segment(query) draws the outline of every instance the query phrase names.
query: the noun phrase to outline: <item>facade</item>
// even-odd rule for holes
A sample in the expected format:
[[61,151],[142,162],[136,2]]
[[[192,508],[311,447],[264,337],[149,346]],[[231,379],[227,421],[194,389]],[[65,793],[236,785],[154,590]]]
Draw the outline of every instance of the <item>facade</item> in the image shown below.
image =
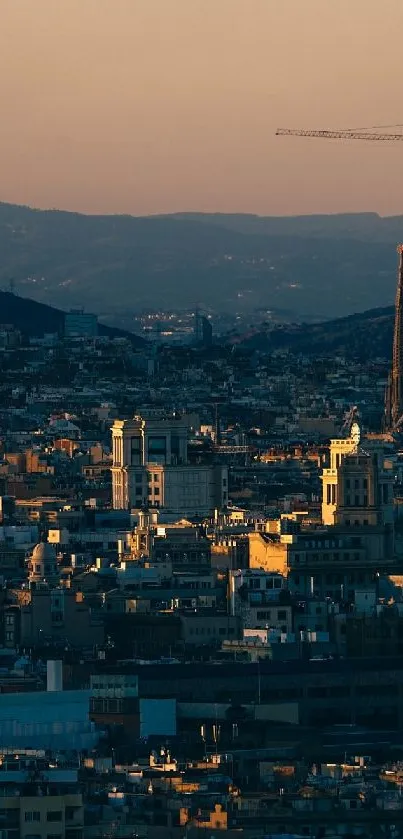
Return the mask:
[[179,528],[159,528],[153,542],[151,555],[154,562],[162,563],[168,560],[171,564],[172,570],[176,572],[185,571],[205,573],[211,569],[211,542],[200,534],[197,528],[189,527]]
[[370,453],[366,451],[360,451],[345,457],[338,471],[337,494],[337,504],[335,512],[335,524],[346,526],[373,526],[388,525],[392,528],[394,519],[393,508],[394,464],[392,458],[383,457],[381,453]]
[[14,648],[20,645],[30,647],[50,643],[67,644],[73,647],[80,647],[84,644],[88,648],[101,644],[104,639],[103,621],[92,614],[91,610],[81,594],[69,589],[59,587],[51,588],[40,586],[34,590],[24,593],[24,600],[19,609],[12,605],[5,608],[5,647]]
[[0,693],[0,737],[3,749],[28,749],[81,750],[94,748],[100,739],[88,717],[89,690],[65,690],[64,691],[40,690],[34,692]]
[[356,450],[356,442],[350,437],[343,439],[332,439],[330,443],[330,466],[322,471],[322,520],[325,525],[333,525],[335,522],[335,513],[337,505],[337,493],[338,471],[345,456]]
[[399,564],[389,549],[393,539],[393,530],[388,526],[340,526],[310,532],[304,532],[275,538],[265,534],[255,533],[249,535],[250,545],[250,568],[259,568],[272,573],[281,573],[288,577],[290,589],[299,596],[331,597],[338,599],[353,599],[355,587],[372,585],[380,574],[392,574],[398,572]]
[[175,698],[148,699],[139,697],[137,677],[123,674],[100,674],[91,678],[91,690],[89,714],[91,720],[102,726],[121,726],[129,733],[137,737],[146,737],[153,735],[171,736],[176,734],[176,721],[177,711]]
[[[393,520],[393,508],[394,458],[389,444],[375,436],[364,439],[361,446],[357,446],[357,441],[350,437],[345,439],[332,439],[330,447],[330,467],[322,470],[322,521],[324,525],[334,525],[344,519],[339,510],[345,503],[345,499],[350,497],[349,507],[355,507],[355,517],[361,524],[368,515],[362,513],[365,507],[369,515],[369,508],[379,506],[383,522],[391,524]],[[352,484],[349,486],[347,475],[341,480],[345,461],[349,464],[348,469],[351,473]],[[353,503],[360,487],[363,493],[358,492],[357,505]],[[356,511],[361,509],[361,514]],[[354,454],[358,459],[354,460]]]
[[207,464],[190,465],[187,457],[188,425],[186,419],[173,416],[147,419],[138,416],[131,420],[116,421],[112,428],[113,458],[112,473],[113,509],[127,509],[147,507],[164,508],[182,515],[207,514],[226,505],[228,500],[228,467]]
[[65,338],[87,338],[96,337],[98,333],[98,325],[97,316],[93,314],[87,313],[80,309],[76,310],[72,310],[65,314],[64,331]]
[[[52,836],[62,839],[82,839],[84,826],[84,811],[82,795],[78,790],[69,792],[61,789],[50,794],[38,792],[38,784],[33,783],[24,785],[16,796],[12,784],[9,785],[10,789],[8,794],[6,789],[1,799],[2,811],[2,826],[3,834],[10,837],[17,836],[21,839],[31,839],[34,835],[36,839],[48,839]],[[41,776],[38,772],[38,781]]]
[[[401,658],[356,659],[354,663],[354,678],[352,678],[352,664],[346,659],[321,661],[297,660],[287,667],[281,662],[260,660],[260,664],[233,662],[219,664],[206,662],[183,663],[136,664],[110,669],[107,665],[100,673],[108,685],[113,683],[105,674],[124,675],[126,680],[138,676],[138,698],[176,698],[178,715],[177,722],[179,733],[192,719],[225,719],[231,707],[253,704],[253,714],[266,713],[266,719],[274,718],[269,715],[292,712],[301,725],[317,727],[341,724],[363,726],[367,725],[399,730],[403,729],[403,672]],[[92,677],[92,683],[100,681],[97,674]]]
[[181,615],[182,633],[182,638],[186,646],[201,646],[222,643],[224,639],[240,639],[242,635],[240,618],[236,616],[232,616],[224,614],[210,614],[206,611],[204,615],[200,609],[197,613],[189,613]]

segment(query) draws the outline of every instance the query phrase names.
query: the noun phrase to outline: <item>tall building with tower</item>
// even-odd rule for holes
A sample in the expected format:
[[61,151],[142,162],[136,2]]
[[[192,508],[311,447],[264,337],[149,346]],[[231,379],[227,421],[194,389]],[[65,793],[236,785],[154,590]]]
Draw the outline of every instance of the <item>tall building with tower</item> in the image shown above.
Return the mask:
[[194,342],[196,346],[207,348],[211,346],[213,341],[213,328],[209,319],[201,313],[198,306],[195,311],[194,320]]
[[322,520],[325,525],[335,525],[335,517],[338,501],[338,472],[344,458],[348,455],[356,452],[360,439],[360,433],[358,423],[353,423],[349,436],[347,438],[333,439],[330,442],[330,463],[329,467],[323,469],[322,476]]
[[385,430],[389,431],[398,429],[402,423],[403,419],[403,245],[399,245],[397,249],[399,256],[399,263],[395,307],[395,317],[393,343],[392,366],[388,381],[385,402],[385,416],[384,420]]

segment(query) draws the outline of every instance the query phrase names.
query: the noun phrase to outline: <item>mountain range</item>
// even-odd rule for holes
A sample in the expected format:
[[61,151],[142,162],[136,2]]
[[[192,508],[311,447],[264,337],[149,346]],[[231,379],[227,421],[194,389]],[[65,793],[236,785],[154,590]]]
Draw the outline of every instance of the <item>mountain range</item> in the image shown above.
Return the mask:
[[110,323],[129,325],[131,314],[148,307],[156,310],[190,307],[197,302],[213,311],[244,312],[253,313],[256,309],[287,310],[292,321],[318,321],[393,304],[396,280],[396,242],[403,237],[403,217],[382,218],[373,213],[281,218],[238,215],[188,213],[150,217],[112,216],[89,216],[54,210],[44,211],[3,203],[0,207],[0,288],[14,287],[20,295],[67,310],[78,305],[94,311]]

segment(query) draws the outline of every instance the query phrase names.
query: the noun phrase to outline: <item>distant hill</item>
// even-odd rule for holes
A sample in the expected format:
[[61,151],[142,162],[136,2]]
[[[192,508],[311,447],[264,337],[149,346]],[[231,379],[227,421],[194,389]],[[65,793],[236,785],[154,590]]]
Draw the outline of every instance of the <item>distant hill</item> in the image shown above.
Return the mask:
[[394,307],[386,307],[316,324],[299,324],[263,329],[239,342],[241,346],[257,349],[268,353],[282,349],[309,356],[333,356],[338,355],[355,357],[364,359],[375,358],[392,358],[392,350],[394,315]]
[[[378,308],[344,317],[317,323],[285,324],[275,327],[269,324],[255,332],[251,331],[244,337],[240,336],[236,338],[236,344],[241,347],[260,350],[268,353],[281,349],[309,356],[333,356],[337,354],[364,358],[375,357],[391,358],[392,349],[394,306]],[[0,291],[0,323],[11,323],[26,336],[40,336],[46,333],[62,332],[65,312],[61,310],[15,294]],[[147,343],[143,338],[126,331],[100,324],[99,331],[101,335],[129,338],[135,347],[142,347]]]
[[[11,293],[0,291],[0,324],[12,324],[26,337],[40,337],[47,333],[62,333],[64,326],[64,320],[65,312],[55,308],[27,298],[23,298]],[[142,347],[146,343],[143,338],[119,329],[99,324],[99,334],[111,337],[126,337],[130,339],[134,346]]]
[[281,217],[267,216],[259,216],[251,214],[197,213],[177,213],[169,216],[159,216],[159,218],[172,218],[216,225],[231,230],[246,234],[273,236],[294,236],[307,238],[344,239],[354,239],[365,242],[389,243],[393,245],[403,240],[403,216],[382,217],[375,213],[354,213]]
[[272,218],[249,215],[193,214],[139,218],[127,216],[89,216],[52,210],[43,211],[2,203],[0,207],[0,288],[6,289],[12,277],[18,294],[63,309],[82,306],[118,323],[122,315],[129,324],[132,313],[143,308],[177,308],[201,304],[220,311],[251,312],[259,308],[290,311],[293,320],[320,319],[392,304],[395,292],[396,242],[403,237],[403,217],[383,218],[373,214]]

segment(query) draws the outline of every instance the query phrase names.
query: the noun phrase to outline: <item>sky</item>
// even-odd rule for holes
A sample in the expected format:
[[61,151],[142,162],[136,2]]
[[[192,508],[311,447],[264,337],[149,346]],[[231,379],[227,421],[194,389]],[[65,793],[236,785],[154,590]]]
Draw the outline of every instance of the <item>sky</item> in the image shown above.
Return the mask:
[[129,213],[137,215],[183,211],[247,212],[276,215],[362,211],[375,211],[385,215],[403,213],[403,143],[381,144],[275,137],[276,127],[341,128],[403,123],[402,62],[403,0],[0,0],[0,200],[45,208],[52,207],[95,213]]

